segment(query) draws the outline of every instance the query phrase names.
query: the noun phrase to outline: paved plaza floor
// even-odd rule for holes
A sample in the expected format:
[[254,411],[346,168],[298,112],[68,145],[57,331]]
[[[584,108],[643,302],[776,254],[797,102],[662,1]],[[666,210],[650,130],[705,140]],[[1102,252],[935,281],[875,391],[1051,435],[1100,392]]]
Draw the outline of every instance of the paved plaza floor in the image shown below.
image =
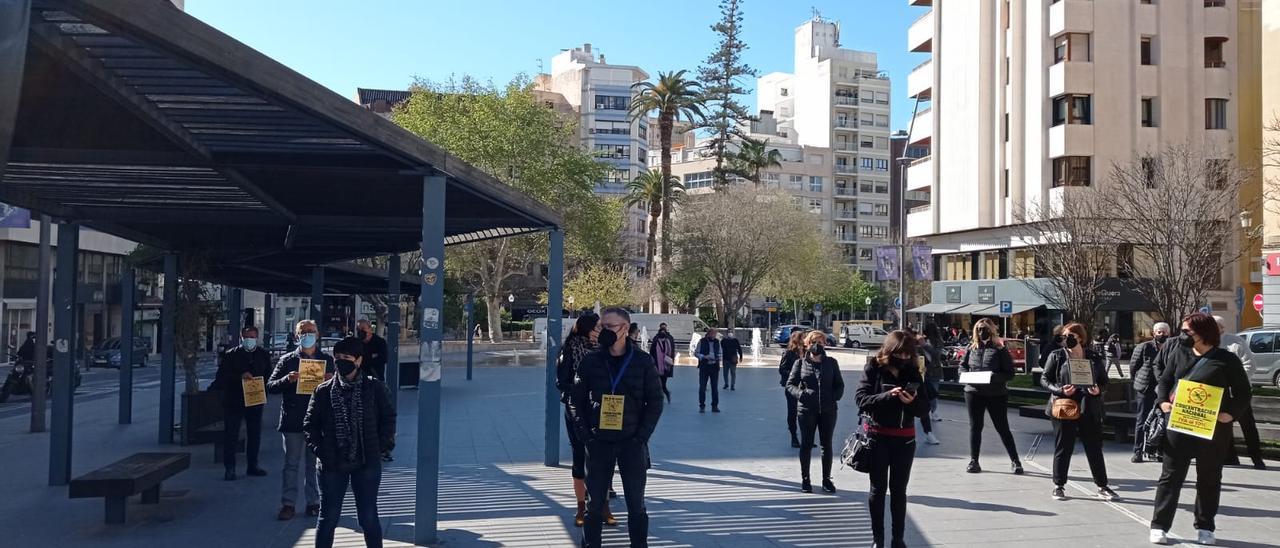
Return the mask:
[[[723,414],[697,413],[696,370],[680,367],[670,385],[674,396],[651,442],[653,461],[647,497],[651,517],[650,544],[656,547],[819,547],[870,546],[871,540],[866,504],[867,476],[846,470],[836,470],[837,495],[800,493],[798,465],[784,425],[784,400],[775,369],[739,368],[737,391],[721,392]],[[116,425],[116,398],[96,395],[76,405],[74,476],[138,451],[191,451],[192,467],[165,483],[160,504],[143,506],[131,499],[126,525],[104,525],[102,499],[67,499],[67,489],[47,487],[48,434],[27,434],[27,415],[0,407],[0,547],[292,547],[312,544],[314,523],[309,517],[277,522],[282,448],[274,429],[279,400],[269,401],[261,460],[270,476],[225,482],[208,446],[160,447],[155,444],[157,387],[149,382],[135,393],[134,425]],[[995,433],[987,428],[982,474],[967,474],[967,418],[960,403],[942,402],[936,430],[942,446],[919,446],[911,483],[907,542],[909,546],[1128,547],[1144,545],[1159,464],[1129,464],[1129,447],[1108,442],[1108,471],[1122,499],[1112,504],[1095,500],[1082,452],[1073,460],[1069,501],[1051,500],[1049,472],[1052,438],[1048,421],[1010,416],[1019,448],[1026,457],[1027,475],[1012,476]],[[562,433],[562,467],[543,467],[543,372],[537,350],[480,354],[474,381],[466,381],[462,367],[447,367],[444,373],[439,526],[445,547],[574,546],[580,532],[572,524],[573,498],[568,468],[569,452]],[[1280,462],[1269,471],[1227,468],[1218,525],[1220,546],[1276,547],[1280,529]],[[399,391],[399,446],[384,473],[380,505],[389,547],[412,543],[417,391]],[[864,357],[840,351],[848,387],[836,436],[841,440],[857,425],[852,395]],[[1194,538],[1190,506],[1195,496],[1189,480],[1173,532],[1179,539]],[[362,546],[349,496],[338,546]],[[605,531],[610,546],[626,546],[625,513],[621,491],[612,505],[623,526]]]

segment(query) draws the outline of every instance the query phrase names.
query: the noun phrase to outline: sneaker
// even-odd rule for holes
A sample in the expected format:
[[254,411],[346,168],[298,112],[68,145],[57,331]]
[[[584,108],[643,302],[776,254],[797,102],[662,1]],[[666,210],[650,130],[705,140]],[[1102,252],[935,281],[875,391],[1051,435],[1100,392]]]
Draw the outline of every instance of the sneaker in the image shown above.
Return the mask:
[[968,465],[966,469],[966,473],[980,473],[981,469],[977,460],[971,460]]
[[1113,491],[1113,490],[1106,486],[1102,486],[1097,493],[1097,497],[1101,500],[1106,501],[1113,501],[1119,498],[1118,494]]
[[1216,544],[1216,538],[1214,532],[1209,530],[1197,529],[1198,539],[1198,544],[1203,545],[1209,545],[1211,546]]
[[719,413],[721,412],[718,406],[713,406],[712,411],[714,413]]
[[1064,488],[1061,486],[1056,486],[1053,490],[1051,495],[1053,499],[1061,501],[1067,500]]
[[267,472],[263,469],[256,467],[252,467],[246,470],[246,475],[250,476],[259,477],[267,476]]
[[699,413],[705,413],[705,408],[704,406],[700,406],[699,409]]
[[1149,535],[1149,541],[1151,544],[1166,545],[1170,542],[1166,532],[1158,529],[1151,529]]
[[1266,470],[1266,464],[1260,456],[1252,457],[1253,467],[1258,470]]
[[927,444],[934,445],[940,445],[940,440],[935,436],[933,432],[929,432],[925,434],[925,440]]
[[822,483],[822,487],[824,492],[831,493],[836,493],[836,488],[830,478],[825,478]]
[[282,507],[278,513],[277,519],[280,521],[287,521],[291,520],[295,517],[296,513],[294,506],[287,506],[282,506]]
[[1011,463],[1012,474],[1017,475],[1023,475],[1024,471],[1023,467],[1019,461],[1015,461]]
[[811,483],[809,479],[803,479],[801,486],[801,491],[805,493],[812,493],[812,488]]
[[937,422],[939,422],[943,419],[936,414],[936,412],[930,412],[929,416],[930,420]]
[[1143,463],[1144,459],[1141,453],[1136,453],[1132,455],[1131,459],[1131,463]]

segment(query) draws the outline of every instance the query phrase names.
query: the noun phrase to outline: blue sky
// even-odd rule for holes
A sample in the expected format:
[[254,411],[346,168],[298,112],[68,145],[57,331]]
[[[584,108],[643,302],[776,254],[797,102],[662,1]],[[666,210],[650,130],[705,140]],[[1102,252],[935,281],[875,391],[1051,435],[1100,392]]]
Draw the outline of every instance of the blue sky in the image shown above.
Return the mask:
[[[644,2],[556,0],[361,0],[186,0],[187,12],[349,98],[357,87],[404,88],[417,76],[436,81],[463,74],[504,84],[520,71],[533,75],[560,51],[587,43],[605,54],[610,63],[638,65],[655,77],[659,71],[696,68],[716,44],[716,36],[708,27],[718,18],[717,0],[648,0]],[[905,95],[906,76],[925,56],[906,52],[906,28],[923,12],[901,0],[744,0],[746,61],[762,73],[793,70],[793,29],[811,16],[811,9],[840,22],[842,46],[879,53],[880,68],[889,72],[893,87],[893,129],[905,129],[912,105]],[[747,104],[754,105],[754,96],[746,97]]]

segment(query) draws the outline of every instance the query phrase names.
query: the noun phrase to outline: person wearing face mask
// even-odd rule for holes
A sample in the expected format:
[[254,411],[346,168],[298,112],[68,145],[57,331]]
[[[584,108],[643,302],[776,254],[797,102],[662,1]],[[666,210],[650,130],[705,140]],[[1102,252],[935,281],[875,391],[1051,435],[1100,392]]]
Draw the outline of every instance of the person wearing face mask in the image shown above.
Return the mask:
[[724,379],[724,388],[732,391],[736,391],[736,370],[737,364],[743,359],[742,347],[735,334],[731,328],[725,332],[725,336],[721,341],[721,347],[723,359]]
[[1160,409],[1167,414],[1171,411],[1174,392],[1180,380],[1193,381],[1224,389],[1213,437],[1208,440],[1167,429],[1163,443],[1162,473],[1156,484],[1155,502],[1149,539],[1153,544],[1168,544],[1167,534],[1177,509],[1180,492],[1193,459],[1197,470],[1196,482],[1195,521],[1199,545],[1215,545],[1216,515],[1220,502],[1222,468],[1227,457],[1233,433],[1233,422],[1247,411],[1251,403],[1251,386],[1240,359],[1233,353],[1220,347],[1220,330],[1213,318],[1206,314],[1196,313],[1183,318],[1182,333],[1176,345],[1165,344],[1165,368],[1159,379],[1156,391]]
[[236,480],[236,451],[240,428],[243,422],[246,432],[246,446],[247,476],[265,476],[267,472],[258,466],[262,417],[265,405],[246,407],[241,381],[255,377],[266,377],[271,368],[269,353],[258,344],[258,328],[246,325],[241,331],[240,344],[223,352],[219,357],[218,369],[210,389],[221,389],[224,416],[223,450],[224,480],[231,481]]
[[[1051,393],[1046,411],[1053,425],[1055,440],[1052,475],[1055,486],[1051,496],[1057,500],[1066,500],[1065,487],[1076,440],[1082,441],[1094,482],[1099,489],[1096,497],[1105,501],[1112,501],[1119,497],[1109,487],[1103,450],[1102,425],[1105,415],[1102,391],[1108,381],[1106,360],[1100,353],[1090,349],[1086,328],[1082,324],[1073,322],[1065,326],[1063,348],[1053,352],[1048,359],[1041,380],[1041,386]],[[1071,364],[1073,360],[1086,360],[1089,367],[1087,378],[1078,378],[1073,374]]]
[[888,333],[878,353],[869,358],[854,397],[861,413],[866,419],[866,433],[871,440],[870,493],[868,504],[870,510],[874,545],[884,547],[884,506],[887,492],[891,497],[890,508],[892,519],[892,548],[905,547],[904,535],[907,500],[906,490],[916,449],[915,420],[920,419],[924,425],[929,423],[929,399],[917,362],[918,349],[915,338],[906,332],[899,330]]
[[357,322],[356,336],[364,343],[364,355],[361,369],[374,378],[381,381],[386,382],[385,370],[387,365],[388,343],[384,338],[376,334],[370,320],[362,319]]
[[981,473],[979,461],[984,423],[983,412],[990,416],[992,425],[997,431],[1011,461],[1012,472],[1017,476],[1024,473],[1008,422],[1007,409],[1008,392],[1007,383],[1015,374],[1012,357],[1000,339],[997,327],[991,319],[984,318],[975,323],[971,344],[960,366],[961,372],[991,372],[989,381],[981,384],[965,384],[964,395],[970,421],[970,461],[965,471],[972,473]]
[[666,323],[661,323],[657,333],[650,343],[649,352],[655,361],[664,394],[669,404],[671,400],[671,394],[667,386],[669,378],[673,377],[676,357],[676,345]]
[[716,328],[708,328],[703,338],[699,340],[693,356],[698,360],[699,378],[699,413],[705,412],[706,395],[707,385],[710,383],[712,412],[719,413],[719,395],[718,374],[722,358],[722,348]]
[[357,517],[367,547],[382,547],[382,531],[377,505],[377,499],[382,473],[381,453],[394,449],[396,412],[392,406],[386,385],[361,373],[360,368],[364,351],[362,341],[355,337],[345,337],[334,346],[333,351],[336,374],[318,386],[311,398],[303,424],[307,447],[319,458],[320,500],[320,515],[317,525],[315,541],[316,548],[331,548],[347,490],[349,485],[354,497]]
[[804,356],[804,334],[803,330],[793,328],[790,335],[788,344],[780,361],[779,369],[780,377],[780,384],[783,388],[787,404],[787,423],[790,434],[792,448],[800,448],[800,442],[797,435],[799,427],[797,407],[798,403],[795,397],[787,388],[787,384],[793,365]]
[[1153,339],[1136,345],[1131,356],[1130,373],[1135,400],[1137,406],[1133,454],[1130,462],[1141,463],[1145,458],[1160,459],[1158,452],[1151,452],[1155,448],[1146,446],[1144,442],[1146,430],[1145,420],[1151,413],[1156,404],[1155,393],[1158,380],[1163,371],[1162,363],[1157,359],[1162,347],[1168,339],[1171,329],[1166,322],[1158,322],[1152,327]]
[[810,477],[810,459],[816,431],[821,450],[823,474],[823,490],[831,494],[836,491],[831,475],[833,454],[832,437],[837,421],[838,400],[843,397],[844,385],[837,361],[825,353],[826,334],[816,330],[807,332],[804,338],[805,354],[794,362],[787,381],[787,390],[797,401],[798,418],[801,435],[799,455],[802,481],[801,490],[807,493],[812,492]]
[[[591,313],[580,316],[562,346],[562,351],[557,367],[557,387],[561,392],[561,401],[563,405],[568,439],[572,452],[571,474],[577,505],[577,512],[574,519],[576,527],[583,527],[585,520],[586,503],[585,462],[585,444],[578,437],[574,427],[570,410],[570,399],[572,387],[582,361],[588,354],[597,350],[597,340],[601,330],[599,316]],[[604,511],[604,520],[607,525],[616,526],[617,522],[606,503]]]
[[277,518],[282,521],[292,520],[296,515],[296,505],[299,488],[298,476],[300,460],[303,470],[306,515],[316,517],[320,510],[320,498],[315,455],[306,449],[303,422],[312,394],[299,394],[297,390],[300,360],[321,360],[325,362],[326,377],[331,377],[334,371],[334,358],[320,350],[316,339],[318,332],[316,324],[310,320],[302,320],[296,324],[294,333],[302,344],[298,349],[281,356],[266,384],[267,393],[282,395],[280,415],[277,429],[280,433],[283,441],[284,455],[281,506]]
[[627,527],[631,547],[646,547],[649,521],[644,499],[647,471],[650,466],[648,443],[662,414],[664,401],[658,374],[651,357],[627,337],[630,314],[623,308],[606,308],[601,315],[601,330],[597,339],[600,349],[585,356],[579,364],[570,399],[570,413],[575,434],[585,447],[585,479],[587,491],[582,545],[588,548],[601,547],[604,512],[615,467],[621,475],[628,515]]
[[[1261,445],[1259,433],[1251,405],[1241,416],[1235,417],[1240,425],[1245,442],[1247,451],[1255,468],[1261,470],[1266,468],[1261,453]],[[1251,373],[1254,361],[1254,356],[1247,343],[1243,338],[1226,330],[1225,319],[1221,316],[1213,316],[1221,331],[1221,340],[1219,346],[1235,354],[1241,361],[1247,376]],[[1227,464],[1235,466],[1241,465],[1234,442],[1229,445]]]

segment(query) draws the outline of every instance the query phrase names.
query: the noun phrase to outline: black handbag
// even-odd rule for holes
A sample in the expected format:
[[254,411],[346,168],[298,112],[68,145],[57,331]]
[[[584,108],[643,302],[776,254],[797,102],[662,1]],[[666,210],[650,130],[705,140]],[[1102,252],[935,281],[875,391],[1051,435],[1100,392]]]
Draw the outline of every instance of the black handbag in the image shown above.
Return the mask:
[[1144,426],[1144,448],[1147,454],[1156,454],[1161,446],[1161,441],[1164,437],[1166,433],[1168,421],[1168,414],[1163,412],[1157,405],[1145,419]]
[[858,472],[868,473],[871,467],[872,440],[867,435],[863,426],[863,417],[860,413],[858,428],[846,438],[841,454],[841,464]]

